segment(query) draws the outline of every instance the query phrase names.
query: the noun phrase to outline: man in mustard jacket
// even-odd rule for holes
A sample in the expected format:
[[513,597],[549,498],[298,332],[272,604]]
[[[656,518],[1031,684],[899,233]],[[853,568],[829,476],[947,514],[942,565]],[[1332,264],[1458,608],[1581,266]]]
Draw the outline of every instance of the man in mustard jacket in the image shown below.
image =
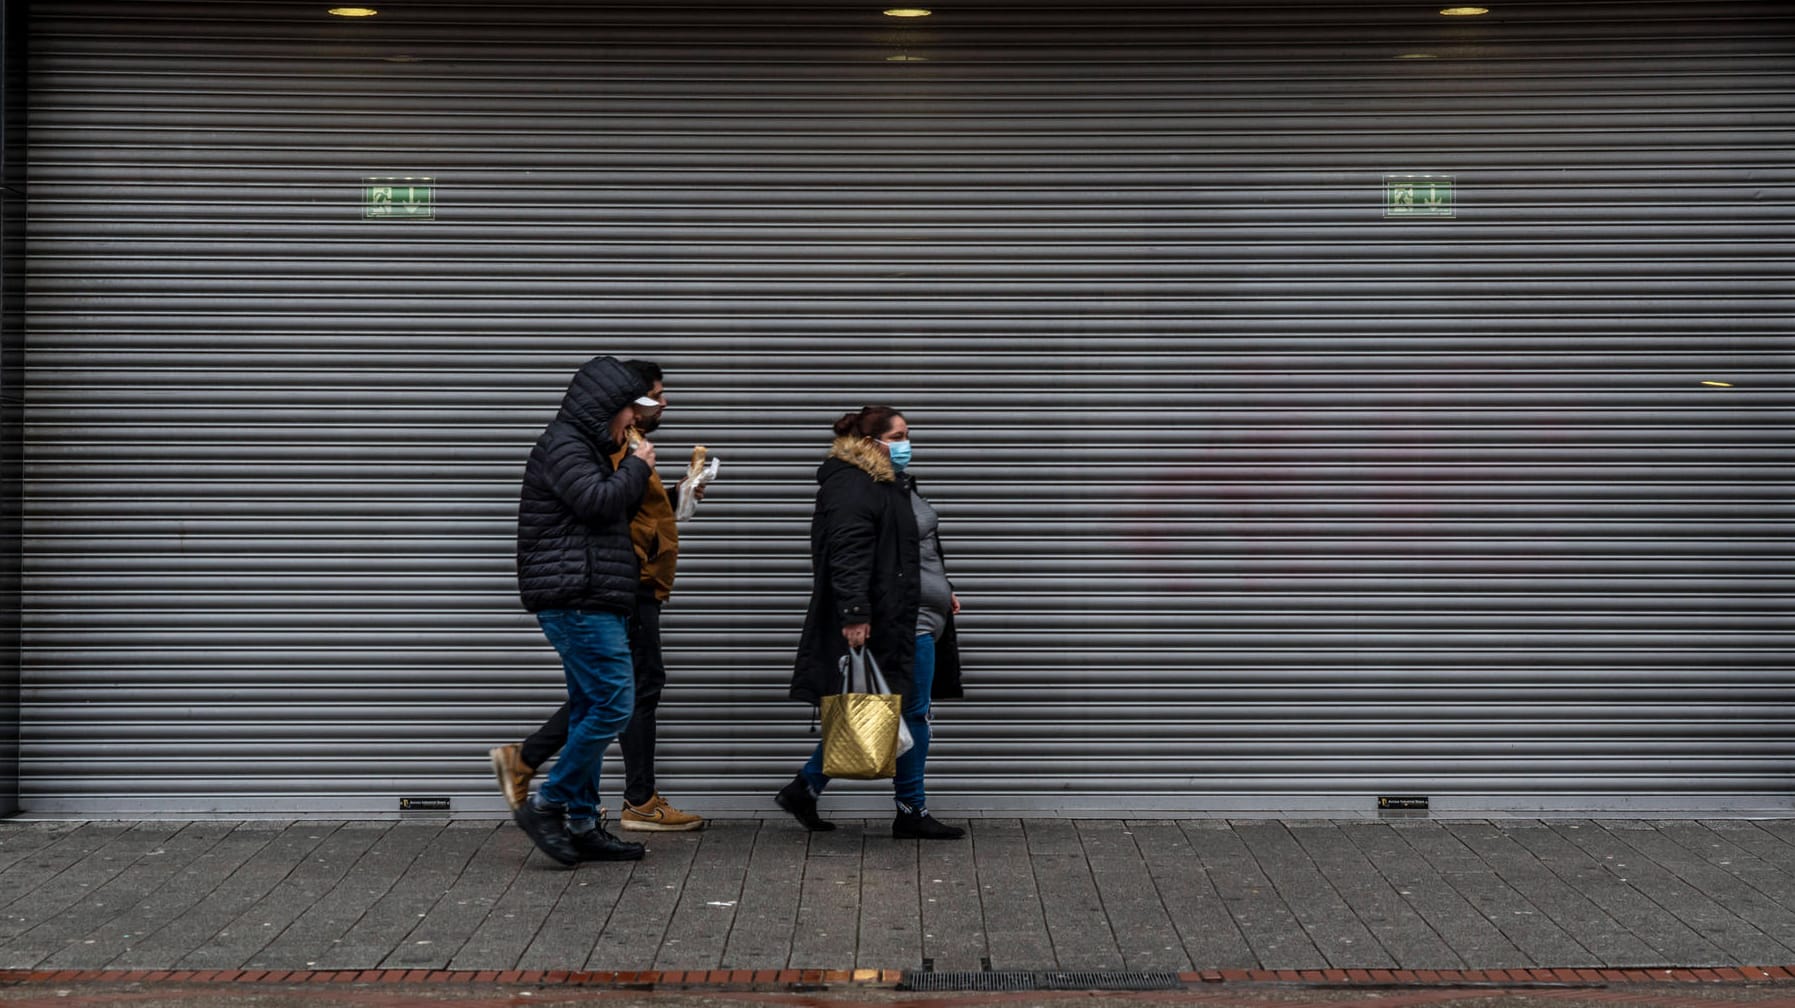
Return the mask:
[[[634,616],[627,623],[635,676],[635,707],[630,722],[618,738],[626,775],[623,807],[619,820],[622,829],[636,831],[685,831],[703,828],[704,818],[675,809],[659,795],[655,780],[654,761],[657,707],[666,681],[660,638],[660,613],[672,590],[679,546],[674,500],[657,473],[651,476],[630,526],[630,535],[641,568]],[[563,747],[567,738],[569,706],[565,705],[522,743],[504,745],[490,750],[494,770],[508,803],[515,809],[529,793],[528,784],[538,768]],[[623,363],[651,385],[646,397],[657,402],[656,408],[637,411],[636,429],[644,435],[657,429],[666,405],[663,371],[653,362],[632,360]],[[619,456],[631,450],[623,445]]]

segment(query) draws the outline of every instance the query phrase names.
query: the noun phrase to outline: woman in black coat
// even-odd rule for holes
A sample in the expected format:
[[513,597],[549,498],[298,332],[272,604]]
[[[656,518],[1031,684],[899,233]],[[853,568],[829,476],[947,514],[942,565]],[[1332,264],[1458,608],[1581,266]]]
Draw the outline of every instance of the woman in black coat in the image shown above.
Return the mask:
[[[813,705],[841,688],[839,660],[849,647],[867,646],[892,689],[903,695],[903,715],[915,742],[899,759],[893,786],[898,807],[892,835],[901,838],[948,839],[964,836],[962,830],[938,823],[927,812],[923,779],[929,740],[930,701],[960,697],[960,668],[953,618],[960,605],[947,580],[935,532],[935,514],[905,471],[910,452],[907,420],[890,407],[869,406],[838,419],[831,451],[817,472],[818,488],[811,532],[813,590],[797,655],[790,696]],[[817,800],[829,779],[822,773],[820,744],[802,771],[777,796],[778,804],[811,830],[833,829],[817,813]]]

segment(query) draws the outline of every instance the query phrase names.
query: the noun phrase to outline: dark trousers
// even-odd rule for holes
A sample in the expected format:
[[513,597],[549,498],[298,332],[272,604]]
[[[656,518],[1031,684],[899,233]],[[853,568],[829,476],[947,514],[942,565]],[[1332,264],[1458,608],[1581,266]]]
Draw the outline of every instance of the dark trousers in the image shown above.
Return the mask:
[[[624,800],[635,806],[649,800],[656,791],[654,764],[657,707],[666,681],[660,638],[661,603],[651,596],[639,597],[635,615],[628,622],[628,634],[634,671],[635,705],[629,724],[618,737],[626,778]],[[563,704],[549,719],[522,743],[520,758],[530,767],[539,768],[559,751],[567,741],[570,704]]]

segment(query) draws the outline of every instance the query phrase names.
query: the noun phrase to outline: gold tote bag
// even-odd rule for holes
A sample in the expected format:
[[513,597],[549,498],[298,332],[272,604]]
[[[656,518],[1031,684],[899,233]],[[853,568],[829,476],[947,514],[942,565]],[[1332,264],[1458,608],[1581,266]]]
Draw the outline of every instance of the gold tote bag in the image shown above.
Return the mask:
[[891,692],[871,654],[864,647],[852,649],[839,660],[843,676],[843,692],[821,698],[823,772],[827,777],[866,780],[894,778],[898,754],[909,749],[909,733],[901,715],[902,695]]

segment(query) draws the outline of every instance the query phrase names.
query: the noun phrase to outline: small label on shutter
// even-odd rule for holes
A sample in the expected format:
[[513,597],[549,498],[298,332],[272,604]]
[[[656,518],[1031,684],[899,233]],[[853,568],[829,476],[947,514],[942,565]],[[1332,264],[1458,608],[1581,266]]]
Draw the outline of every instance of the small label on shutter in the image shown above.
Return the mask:
[[1377,800],[1379,810],[1427,810],[1429,806],[1429,798],[1425,796],[1380,796]]
[[399,811],[404,812],[431,811],[451,811],[452,799],[447,796],[408,796],[399,798]]

